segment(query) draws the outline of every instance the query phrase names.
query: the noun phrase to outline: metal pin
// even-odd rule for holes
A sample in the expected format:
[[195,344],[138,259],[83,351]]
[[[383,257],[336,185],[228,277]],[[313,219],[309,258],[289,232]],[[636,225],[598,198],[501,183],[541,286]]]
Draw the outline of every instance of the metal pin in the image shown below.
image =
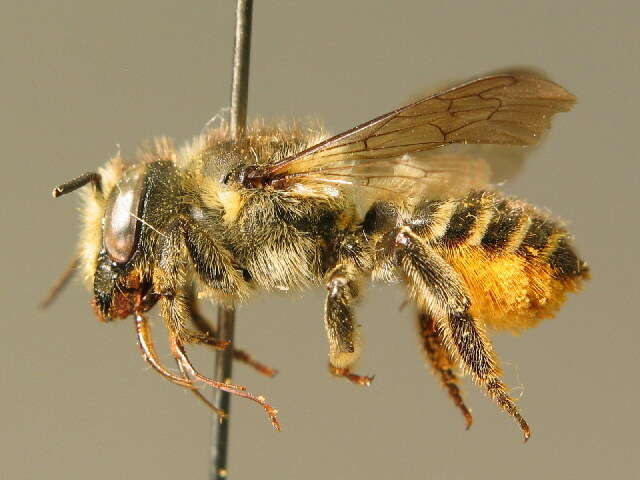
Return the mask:
[[[230,127],[231,135],[237,141],[245,134],[246,126],[250,54],[251,31],[253,0],[238,0],[236,11],[236,25],[231,96]],[[212,422],[211,442],[211,457],[210,480],[222,480],[228,478],[227,462],[228,458],[230,394],[219,390],[214,392],[213,405],[227,413],[227,417],[221,421],[214,415]],[[217,326],[218,340],[229,342],[228,346],[223,350],[217,350],[215,358],[214,380],[223,382],[231,377],[232,369],[235,309],[218,306]]]

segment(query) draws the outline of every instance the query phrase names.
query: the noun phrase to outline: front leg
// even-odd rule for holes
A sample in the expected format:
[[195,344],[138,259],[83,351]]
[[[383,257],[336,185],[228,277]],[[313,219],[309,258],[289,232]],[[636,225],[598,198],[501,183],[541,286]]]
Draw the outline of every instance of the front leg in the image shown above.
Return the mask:
[[219,239],[214,238],[208,231],[192,220],[184,218],[181,223],[182,234],[184,239],[184,244],[188,252],[191,262],[201,281],[210,288],[220,302],[231,305],[248,294],[249,284],[245,277],[250,275],[235,264],[232,253],[223,246]]
[[345,378],[358,385],[369,386],[374,377],[357,375],[351,372],[351,367],[359,359],[361,348],[358,326],[355,322],[351,306],[358,295],[358,287],[355,267],[345,264],[339,264],[326,275],[326,284],[328,293],[325,305],[325,326],[329,343],[329,370],[333,375]]
[[181,217],[175,221],[162,237],[161,252],[159,263],[153,274],[153,282],[156,292],[170,302],[162,302],[163,317],[168,323],[168,327],[178,338],[182,344],[204,343],[219,348],[225,348],[225,344],[217,341],[206,332],[194,331],[189,328],[192,318],[193,295],[192,288],[194,270],[202,283],[212,291],[221,303],[232,304],[246,293],[248,286],[241,271],[233,265],[231,253],[216,241],[201,227],[195,222],[187,217]]
[[[192,305],[192,284],[190,259],[188,255],[189,234],[189,225],[181,221],[176,223],[175,227],[167,231],[164,236],[160,260],[153,274],[153,280],[154,286],[160,296],[160,304],[161,314],[169,331],[169,342],[172,353],[183,375],[186,386],[192,386],[194,379],[212,387],[253,401],[261,405],[265,410],[275,429],[280,429],[275,410],[260,396],[255,396],[247,392],[245,387],[234,385],[228,382],[219,382],[202,375],[191,363],[184,348],[184,338],[189,342],[194,341],[194,334],[187,327],[191,321]],[[207,245],[212,253],[220,254],[214,243]],[[219,278],[217,281],[230,283],[234,280]],[[223,270],[228,265],[221,265]],[[204,263],[206,259],[198,258]],[[146,355],[147,360],[153,357]],[[218,415],[226,413],[218,411]]]
[[[171,351],[180,369],[188,378],[197,380],[216,389],[235,395],[239,397],[248,399],[262,406],[267,414],[274,428],[279,432],[280,426],[277,416],[278,411],[270,405],[262,395],[257,396],[247,392],[245,387],[232,384],[227,381],[223,382],[219,382],[203,375],[193,366],[183,346],[177,337],[169,334],[169,342]],[[223,411],[221,417],[226,417],[227,413]]]

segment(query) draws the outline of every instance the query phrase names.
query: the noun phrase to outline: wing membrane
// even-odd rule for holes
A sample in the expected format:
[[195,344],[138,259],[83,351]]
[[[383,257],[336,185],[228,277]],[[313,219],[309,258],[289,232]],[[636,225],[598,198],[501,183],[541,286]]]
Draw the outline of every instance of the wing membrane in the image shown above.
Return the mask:
[[338,166],[326,167],[320,172],[307,172],[300,174],[293,174],[291,180],[301,184],[307,181],[315,183],[339,185],[343,188],[355,189],[367,201],[370,194],[376,198],[397,196],[422,198],[427,196],[431,198],[463,195],[470,190],[480,188],[490,183],[492,172],[488,162],[480,158],[454,154],[431,155],[428,159],[405,156],[400,158],[367,160],[352,166]]
[[538,142],[540,135],[549,127],[552,114],[569,110],[576,98],[554,82],[526,73],[512,73],[483,77],[420,100],[364,123],[270,166],[259,173],[263,182],[284,187],[292,183],[308,180],[377,188],[388,188],[404,194],[413,189],[422,190],[425,184],[431,187],[444,178],[451,184],[456,177],[468,183],[472,175],[479,175],[468,156],[424,155],[427,151],[452,144],[532,145]]

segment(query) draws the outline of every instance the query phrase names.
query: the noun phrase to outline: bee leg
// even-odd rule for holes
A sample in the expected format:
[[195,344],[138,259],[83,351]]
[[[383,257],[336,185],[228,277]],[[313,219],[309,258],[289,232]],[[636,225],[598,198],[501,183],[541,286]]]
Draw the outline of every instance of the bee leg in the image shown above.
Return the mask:
[[182,344],[202,344],[214,346],[216,348],[223,349],[227,346],[227,342],[220,342],[207,333],[192,330],[189,326],[191,318],[191,312],[189,306],[189,299],[190,295],[179,290],[175,291],[163,289],[162,297],[160,303],[161,315],[170,331],[177,336]]
[[346,378],[353,383],[364,386],[369,386],[374,377],[359,375],[352,373],[350,367],[358,360],[361,351],[357,328],[351,308],[351,304],[358,295],[358,287],[356,281],[356,271],[354,267],[343,264],[339,264],[326,275],[326,284],[328,293],[325,305],[325,326],[329,343],[329,370],[333,375]]
[[[192,294],[190,306],[191,320],[198,330],[212,340],[211,345],[216,348],[220,345],[225,345],[227,343],[216,340],[217,334],[214,328],[201,313],[198,309],[196,299]],[[244,351],[234,347],[233,350],[233,359],[246,364],[265,376],[273,377],[277,374],[277,370],[262,363],[256,360],[249,354]]]
[[243,296],[249,288],[248,282],[250,274],[242,269],[234,263],[232,254],[222,245],[197,223],[189,219],[181,219],[182,239],[194,268],[202,282],[222,295],[232,300]]
[[256,360],[249,354],[243,350],[234,348],[233,353],[233,359],[246,364],[265,376],[272,378],[278,374],[278,370]]
[[419,334],[425,354],[429,361],[435,374],[439,376],[441,382],[456,406],[462,413],[466,421],[466,430],[471,427],[473,420],[471,413],[463,401],[458,384],[458,379],[454,371],[455,364],[443,344],[442,337],[438,332],[432,316],[426,312],[419,312],[417,320]]
[[[234,385],[230,383],[216,381],[199,373],[190,362],[183,345],[191,341],[197,342],[198,336],[186,328],[191,318],[189,301],[191,286],[187,273],[186,264],[188,260],[183,253],[186,245],[196,270],[204,281],[203,272],[212,275],[212,279],[224,280],[224,273],[215,269],[220,266],[234,270],[231,263],[206,265],[206,261],[213,261],[223,253],[201,230],[194,238],[194,224],[187,219],[180,219],[172,227],[165,230],[159,261],[153,275],[153,283],[156,290],[160,295],[160,312],[169,331],[169,344],[173,355],[182,370],[190,377],[212,387],[253,401],[261,405],[265,410],[276,430],[280,429],[276,410],[268,404],[262,395],[257,397],[247,392],[245,387]],[[198,252],[191,252],[198,245],[206,250]],[[206,239],[210,243],[204,243]]]
[[472,317],[469,311],[471,302],[461,279],[449,264],[407,227],[402,227],[398,232],[395,239],[396,251],[411,295],[421,308],[434,316],[437,326],[450,353],[465,371],[471,373],[477,383],[484,388],[488,395],[514,419],[522,430],[525,441],[530,437],[530,429],[526,421],[520,414],[513,399],[508,395],[506,386],[501,379],[501,374],[493,348],[485,333],[482,323]]
[[240,277],[242,282],[242,274],[236,271],[230,263],[222,260],[230,258],[230,253],[220,249],[198,225],[190,219],[181,217],[166,229],[162,241],[160,259],[158,267],[154,272],[153,284],[156,290],[162,297],[175,300],[170,302],[162,302],[162,308],[171,309],[162,313],[164,320],[171,323],[168,327],[180,340],[182,344],[207,344],[222,349],[227,346],[227,342],[220,342],[206,332],[192,330],[189,327],[192,316],[190,310],[193,294],[187,266],[190,262],[203,282],[224,293],[233,293],[233,288],[229,286]]
[[[195,387],[190,390],[195,396],[209,408],[215,412],[221,421],[227,416],[226,412],[218,408],[201,393],[199,389]],[[175,360],[177,365],[183,377],[190,379],[188,373],[183,365],[176,359]]]
[[187,378],[178,376],[163,366],[155,350],[155,347],[152,339],[150,330],[145,317],[140,314],[135,314],[135,325],[139,349],[146,362],[155,370],[170,381],[178,385],[186,388],[193,389],[194,387],[191,381]]
[[169,342],[172,354],[180,366],[181,370],[185,372],[190,377],[214,388],[256,402],[264,408],[272,424],[276,430],[280,430],[280,425],[277,416],[277,410],[267,403],[264,397],[260,396],[256,396],[246,391],[245,387],[232,384],[228,382],[219,382],[203,375],[195,369],[178,337],[170,333],[169,338]]

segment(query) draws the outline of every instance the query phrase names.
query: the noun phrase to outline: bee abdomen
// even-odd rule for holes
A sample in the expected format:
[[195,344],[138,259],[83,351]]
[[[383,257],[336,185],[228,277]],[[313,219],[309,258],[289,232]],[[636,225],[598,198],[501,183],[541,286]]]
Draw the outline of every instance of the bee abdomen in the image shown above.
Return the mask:
[[561,223],[522,201],[489,191],[473,193],[462,199],[420,202],[412,213],[410,224],[411,229],[433,248],[459,275],[469,295],[472,314],[494,328],[518,331],[535,326],[540,320],[553,316],[564,301],[567,293],[576,292],[581,288],[582,280],[589,278],[587,266],[577,255],[571,244],[569,234]]
[[586,264],[579,258],[570,242],[570,235],[562,225],[520,200],[505,197],[492,192],[481,191],[472,193],[462,200],[425,202],[415,213],[417,219],[424,217],[419,223],[430,228],[422,228],[422,234],[431,241],[450,247],[462,246],[477,247],[491,255],[515,254],[524,258],[529,262],[535,260],[549,265],[558,277],[574,277],[585,276],[588,271]]
[[415,209],[411,226],[416,233],[429,241],[452,247],[462,245],[477,246],[490,251],[498,251],[506,249],[513,249],[515,244],[519,244],[529,223],[529,218],[520,204],[498,196],[491,192],[480,191],[472,193],[463,199],[457,200],[423,202]]
[[559,277],[584,277],[588,275],[588,268],[585,262],[578,257],[571,243],[568,232],[557,222],[536,213],[531,220],[531,224],[515,253],[531,261],[537,261],[547,263]]

